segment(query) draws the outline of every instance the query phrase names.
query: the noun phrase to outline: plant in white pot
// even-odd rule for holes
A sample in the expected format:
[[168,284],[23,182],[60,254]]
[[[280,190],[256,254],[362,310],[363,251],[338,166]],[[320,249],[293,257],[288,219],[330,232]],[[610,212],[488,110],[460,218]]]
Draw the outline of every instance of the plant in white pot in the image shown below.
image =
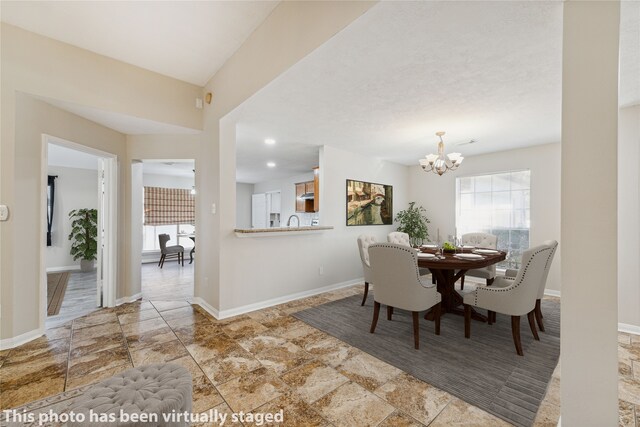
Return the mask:
[[72,244],[70,253],[75,260],[81,259],[81,271],[85,272],[93,270],[94,266],[94,262],[97,258],[97,209],[76,209],[69,212],[69,217],[71,221],[72,230],[68,237]]

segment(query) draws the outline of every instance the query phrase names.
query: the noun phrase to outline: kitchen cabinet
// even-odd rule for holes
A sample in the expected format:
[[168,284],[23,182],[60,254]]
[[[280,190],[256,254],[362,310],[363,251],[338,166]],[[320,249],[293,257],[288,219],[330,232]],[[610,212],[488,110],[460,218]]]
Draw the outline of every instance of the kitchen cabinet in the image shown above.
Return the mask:
[[314,169],[314,180],[295,184],[296,202],[296,212],[304,212],[306,213],[319,212],[319,168],[315,167]]

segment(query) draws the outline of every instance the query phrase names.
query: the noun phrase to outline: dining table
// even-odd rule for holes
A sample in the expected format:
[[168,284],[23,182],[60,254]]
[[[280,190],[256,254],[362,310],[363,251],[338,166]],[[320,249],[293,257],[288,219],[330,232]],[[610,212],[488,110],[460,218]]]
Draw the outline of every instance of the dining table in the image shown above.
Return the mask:
[[[418,255],[418,266],[422,268],[428,268],[436,280],[437,289],[441,296],[441,314],[450,313],[464,316],[464,311],[462,307],[463,297],[455,288],[455,283],[465,275],[467,271],[490,266],[506,259],[506,252],[500,251],[494,251],[482,248],[460,249],[453,253],[444,253],[440,255],[435,255],[435,249],[423,247]],[[476,320],[486,322],[488,317],[472,308],[471,317]],[[475,253],[476,249],[483,253],[476,253],[479,257],[475,259],[464,259],[458,255]],[[424,317],[428,320],[434,320],[434,314],[431,309]],[[420,253],[429,253],[437,256],[431,257],[421,256]]]
[[192,264],[194,259],[196,236],[195,238],[195,233],[180,233],[179,232],[178,237],[186,237],[190,239],[194,242],[194,245],[190,251],[189,256],[190,254],[190,260],[189,264]]

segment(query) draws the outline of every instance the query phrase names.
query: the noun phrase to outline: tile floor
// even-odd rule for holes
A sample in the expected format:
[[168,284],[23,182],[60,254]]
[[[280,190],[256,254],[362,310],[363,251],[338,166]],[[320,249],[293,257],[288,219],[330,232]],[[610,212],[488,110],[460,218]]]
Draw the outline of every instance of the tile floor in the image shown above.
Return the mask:
[[157,262],[153,263],[145,263],[141,265],[141,287],[143,298],[149,300],[189,299],[194,297],[194,271],[195,263],[189,264],[188,252],[185,257],[185,262],[184,266],[179,265],[175,259],[170,259],[166,261],[162,269],[158,267]]
[[[311,306],[361,293],[363,286],[356,286],[219,321],[184,300],[145,300],[95,312],[60,327],[49,329],[46,335],[20,347],[0,353],[0,409],[10,408],[104,379],[129,367],[158,362],[172,362],[188,367],[194,379],[194,410],[202,413],[209,410],[274,412],[284,408],[286,425],[323,426],[499,426],[507,424],[491,415],[293,318],[290,314]],[[620,426],[640,426],[640,337],[620,333]],[[535,426],[556,426],[560,411],[560,367],[555,372],[537,418]]]

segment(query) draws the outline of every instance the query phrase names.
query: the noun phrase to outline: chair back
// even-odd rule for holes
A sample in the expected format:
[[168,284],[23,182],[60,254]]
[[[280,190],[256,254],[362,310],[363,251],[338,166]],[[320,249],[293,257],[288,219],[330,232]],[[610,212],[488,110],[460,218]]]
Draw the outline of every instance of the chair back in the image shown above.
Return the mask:
[[390,232],[387,237],[387,241],[390,243],[402,245],[411,247],[410,238],[408,234],[403,232]]
[[[373,271],[374,297],[376,302],[401,309],[412,311],[420,311],[430,307],[437,302],[436,289],[431,283],[425,284],[421,282],[418,269],[416,251],[409,246],[390,243],[379,243],[369,246],[369,254],[371,266]],[[433,293],[432,298],[428,297],[429,292]]]
[[547,261],[545,266],[545,270],[541,280],[541,282],[538,294],[538,300],[543,298],[547,280],[552,262],[558,246],[558,242],[555,240],[547,240],[542,244],[548,246],[552,249],[549,253]]
[[476,247],[482,248],[493,249],[497,249],[497,236],[487,233],[476,232],[478,233],[468,233],[461,236],[461,240],[463,245],[472,245]]
[[170,240],[170,236],[167,234],[160,234],[158,235],[160,248],[161,249],[161,253],[164,253],[166,250],[166,243]]
[[506,288],[497,290],[512,293],[508,311],[514,313],[513,315],[523,315],[529,313],[535,306],[535,302],[537,298],[541,282],[545,274],[545,270],[550,255],[553,250],[551,246],[542,244],[529,249],[523,253],[521,266],[516,276],[512,285]]
[[370,265],[369,250],[370,245],[375,244],[376,240],[375,236],[367,235],[360,235],[357,239],[358,247],[363,269],[364,277],[364,281],[368,283],[373,283],[372,272]]

